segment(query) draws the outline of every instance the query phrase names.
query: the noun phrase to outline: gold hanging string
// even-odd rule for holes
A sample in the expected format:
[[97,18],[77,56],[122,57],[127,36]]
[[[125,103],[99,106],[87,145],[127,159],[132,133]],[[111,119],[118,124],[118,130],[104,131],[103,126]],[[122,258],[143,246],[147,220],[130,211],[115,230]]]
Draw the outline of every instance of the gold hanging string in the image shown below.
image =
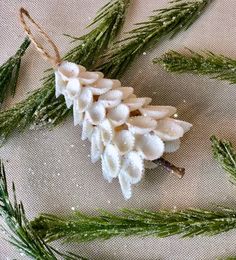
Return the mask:
[[[42,57],[51,63],[53,67],[57,67],[61,62],[61,59],[59,51],[57,47],[53,41],[52,41],[48,35],[33,19],[28,12],[28,11],[23,8],[21,8],[20,11],[20,22],[24,30],[30,39],[34,44],[36,48],[40,53]],[[55,53],[55,55],[49,54],[49,50],[48,52],[35,38],[26,22],[25,17],[27,17],[32,24],[36,27],[41,34],[45,37],[47,41],[52,47]]]

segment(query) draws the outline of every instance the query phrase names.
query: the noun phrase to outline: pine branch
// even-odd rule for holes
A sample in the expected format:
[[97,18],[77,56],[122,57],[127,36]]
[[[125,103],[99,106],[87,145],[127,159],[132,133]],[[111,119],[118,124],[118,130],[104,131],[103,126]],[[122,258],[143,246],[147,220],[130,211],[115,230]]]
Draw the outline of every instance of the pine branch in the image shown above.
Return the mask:
[[168,52],[160,58],[154,59],[153,63],[158,63],[162,65],[167,71],[181,73],[188,73],[188,72],[200,75],[208,75],[212,78],[221,80],[225,80],[232,84],[236,84],[236,60],[226,57],[222,55],[218,55],[208,51],[203,52],[203,55],[190,50],[190,55],[186,55],[173,51]]
[[[12,108],[4,112],[0,113],[0,144],[2,144],[15,130],[22,131],[30,125],[37,126],[44,126],[42,125],[55,126],[65,120],[68,115],[72,111],[67,109],[63,97],[56,99],[55,95],[54,78],[54,74],[51,74],[44,78],[43,88],[37,90],[25,100],[17,104]],[[96,28],[87,34],[79,38],[78,46],[75,47],[64,57],[72,62],[79,63],[87,67],[87,69],[92,69],[99,57],[98,56],[103,54],[105,50],[114,39],[114,38],[118,33],[123,23],[127,7],[129,3],[129,0],[112,0],[104,7],[99,12],[93,22],[93,24],[96,24]]]
[[66,255],[59,252],[46,244],[36,233],[32,228],[25,214],[24,208],[22,202],[18,203],[16,197],[16,192],[14,182],[13,185],[13,190],[14,200],[15,201],[11,202],[8,191],[6,176],[4,166],[2,161],[0,159],[0,216],[5,224],[2,227],[2,231],[8,235],[8,241],[14,246],[23,254],[37,260],[57,260],[56,255],[59,255],[68,260],[86,259],[70,253]]
[[107,61],[98,67],[107,75],[113,78],[122,75],[129,65],[135,58],[135,57],[143,52],[152,48],[163,39],[167,37],[172,38],[178,33],[183,30],[187,30],[201,14],[211,1],[212,0],[199,0],[195,1],[173,0],[168,8],[158,10],[145,22],[138,23],[139,27],[136,28],[127,33],[128,35],[126,38],[114,45],[111,51],[107,54],[106,59]]
[[15,93],[15,92],[21,64],[21,59],[24,54],[30,43],[30,40],[27,38],[25,38],[24,41],[19,48],[17,52],[4,63],[0,68],[0,103],[1,105],[9,92],[13,97]]
[[229,177],[231,182],[235,184],[236,184],[236,152],[232,145],[229,141],[217,139],[215,136],[212,136],[211,138],[213,153],[214,157],[219,163],[224,170],[225,170]]
[[107,212],[101,212],[101,214],[97,216],[90,216],[77,212],[66,219],[51,215],[44,214],[35,219],[31,224],[33,229],[42,237],[48,241],[53,241],[59,239],[63,239],[64,242],[86,242],[101,239],[109,239],[116,236],[126,237],[137,235],[135,236],[145,237],[150,236],[162,238],[179,234],[183,237],[192,237],[201,235],[210,236],[216,235],[236,228],[236,210],[223,208],[216,211],[210,211],[198,209],[191,209],[180,211],[163,211],[155,212],[144,210],[123,209],[121,214],[115,214]]

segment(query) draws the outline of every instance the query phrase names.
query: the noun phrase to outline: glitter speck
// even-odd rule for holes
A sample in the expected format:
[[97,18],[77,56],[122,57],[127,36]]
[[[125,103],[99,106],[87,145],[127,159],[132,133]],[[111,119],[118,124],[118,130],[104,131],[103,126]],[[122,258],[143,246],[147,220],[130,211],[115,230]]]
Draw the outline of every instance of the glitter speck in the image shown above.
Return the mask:
[[145,52],[143,52],[144,57],[147,53]]
[[178,118],[178,114],[176,113],[172,116],[174,116],[174,118]]
[[72,209],[74,212],[75,208],[76,207],[71,207],[71,211]]
[[90,17],[88,17],[89,22],[92,18]]
[[58,176],[60,176],[60,173],[57,173]]
[[71,144],[70,147],[72,148],[76,145],[73,144]]
[[183,103],[186,103],[186,100],[184,98]]
[[42,164],[47,165],[47,163],[45,162]]
[[106,202],[109,204],[112,202],[109,200]]

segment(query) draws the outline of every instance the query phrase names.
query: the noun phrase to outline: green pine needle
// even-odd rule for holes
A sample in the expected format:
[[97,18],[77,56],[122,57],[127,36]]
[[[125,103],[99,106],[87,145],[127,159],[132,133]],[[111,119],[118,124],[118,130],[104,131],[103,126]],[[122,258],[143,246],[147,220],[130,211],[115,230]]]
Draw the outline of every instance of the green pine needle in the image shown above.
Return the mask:
[[160,58],[154,59],[153,63],[158,63],[162,65],[167,71],[181,73],[188,73],[188,72],[200,75],[208,75],[212,78],[223,80],[225,80],[232,84],[236,84],[236,60],[220,55],[215,54],[209,51],[205,51],[202,55],[189,49],[190,55],[181,54],[175,51],[170,51],[166,53]]
[[225,170],[229,177],[231,182],[235,184],[236,184],[236,152],[232,145],[229,141],[217,139],[215,136],[212,136],[211,138],[213,153],[214,157],[219,163],[224,170]]
[[[35,91],[25,100],[17,104],[12,108],[4,112],[0,113],[0,145],[4,143],[4,142],[15,130],[22,131],[31,125],[36,126],[55,126],[66,119],[66,117],[72,112],[66,106],[63,97],[55,98],[54,74],[52,73],[44,78],[44,82],[42,88]],[[88,69],[93,69],[93,68],[98,60],[100,55],[103,55],[105,50],[114,39],[114,38],[118,33],[124,21],[126,11],[130,0],[112,0],[99,12],[93,22],[93,24],[96,24],[96,28],[87,34],[79,38],[78,46],[74,47],[65,57],[69,61],[82,64]]]
[[11,57],[1,66],[0,67],[0,104],[2,104],[6,97],[8,93],[13,97],[14,97],[16,89],[19,72],[21,63],[21,59],[24,54],[30,43],[30,41],[28,37],[26,37],[16,53]]
[[56,260],[58,259],[56,255],[61,256],[65,259],[69,260],[82,259],[86,259],[71,253],[63,254],[59,252],[50,246],[45,243],[32,228],[25,214],[24,208],[22,202],[18,203],[16,197],[16,192],[14,182],[13,185],[13,202],[11,202],[8,191],[5,169],[2,161],[0,159],[0,217],[3,221],[3,225],[1,227],[2,232],[6,235],[8,235],[8,241],[19,250],[22,255],[26,255],[33,259],[42,260]]
[[35,232],[37,233],[47,241],[53,241],[61,238],[65,242],[85,242],[102,239],[103,240],[118,236],[122,237],[133,236],[145,237],[149,236],[162,238],[179,234],[183,237],[192,237],[201,235],[210,236],[216,235],[236,228],[236,210],[223,208],[215,211],[210,211],[199,209],[191,209],[180,211],[152,211],[142,210],[124,209],[121,213],[115,214],[103,211],[97,216],[90,216],[77,212],[73,215],[67,218],[61,218],[53,215],[43,214],[30,223]]
[[183,30],[187,30],[201,14],[211,1],[209,0],[185,1],[187,0],[176,0],[169,2],[172,4],[167,8],[158,10],[150,17],[148,21],[139,23],[136,25],[140,26],[127,33],[128,35],[126,38],[116,44],[106,56],[107,61],[102,64],[99,68],[101,70],[107,75],[113,78],[121,76],[127,68],[130,63],[134,60],[136,56],[153,47],[162,40],[167,37],[172,38],[178,33]]

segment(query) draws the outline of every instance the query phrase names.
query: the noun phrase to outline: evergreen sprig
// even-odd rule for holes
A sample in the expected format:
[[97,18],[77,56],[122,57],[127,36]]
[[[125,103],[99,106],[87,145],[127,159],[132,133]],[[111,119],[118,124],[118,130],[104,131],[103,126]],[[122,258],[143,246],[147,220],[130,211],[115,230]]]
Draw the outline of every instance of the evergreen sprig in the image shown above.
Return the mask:
[[236,184],[236,152],[232,145],[229,141],[219,139],[214,136],[211,137],[211,138],[213,154],[215,159],[216,159],[224,170],[225,170],[229,177],[231,182],[235,184]]
[[[63,121],[72,110],[67,109],[63,97],[55,98],[54,74],[52,73],[45,77],[42,88],[35,91],[25,100],[17,104],[12,108],[1,113],[0,114],[0,145],[16,130],[22,131],[30,125],[37,126],[44,126],[42,125],[54,126]],[[78,39],[78,45],[71,50],[65,57],[69,61],[82,64],[88,69],[93,69],[100,56],[114,39],[114,38],[118,33],[124,21],[126,11],[130,0],[111,0],[108,4],[103,7],[97,15],[92,24],[92,25],[96,24],[96,28],[92,30],[87,34],[79,38]]]
[[[174,0],[175,5],[172,4],[170,8],[160,10],[156,16],[151,17],[149,21],[142,23],[141,27],[130,32],[131,36],[127,38],[121,48],[114,47],[110,55],[106,57],[106,61],[99,69],[107,74],[116,77],[124,72],[128,65],[140,52],[146,48],[150,48],[164,36],[177,34],[182,28],[187,29],[200,14],[211,0],[200,0],[189,2]],[[15,130],[22,130],[31,125],[40,125],[55,126],[64,121],[71,112],[66,106],[63,97],[55,98],[54,91],[54,75],[49,75],[45,80],[42,88],[36,91],[24,101],[16,105],[12,108],[0,114],[0,144],[4,142]],[[70,52],[67,57],[70,61],[82,64],[88,69],[92,69],[102,59],[94,59],[94,54],[91,49],[100,51],[95,53],[102,55],[107,47],[105,43],[110,43],[118,32],[123,20],[129,1],[121,0],[116,0],[111,2],[103,8],[94,21],[97,25],[97,29],[93,30],[85,36],[82,37],[82,42]],[[94,62],[91,67],[87,66],[87,62]],[[101,37],[103,35],[107,38]],[[117,48],[117,52],[114,50]]]
[[202,13],[211,0],[199,0],[195,1],[177,0],[172,0],[170,6],[164,9],[156,10],[148,21],[137,23],[138,27],[128,32],[128,36],[114,45],[110,52],[106,55],[107,61],[102,64],[99,68],[112,78],[121,76],[127,68],[130,63],[134,60],[136,56],[153,47],[162,40],[167,37],[172,38],[178,33],[183,30],[187,30]]
[[212,78],[223,80],[225,80],[232,84],[236,84],[236,60],[222,55],[218,55],[208,51],[203,52],[203,54],[200,54],[191,50],[189,55],[182,54],[178,52],[174,51],[170,51],[166,53],[160,58],[154,59],[154,63],[158,63],[162,65],[167,71],[181,73],[192,73],[200,75],[208,75]]
[[0,105],[2,104],[6,97],[8,93],[12,96],[14,96],[18,79],[20,67],[21,65],[21,59],[24,54],[30,43],[30,41],[28,37],[26,37],[21,45],[15,54],[15,55],[11,56],[5,63],[0,66]]
[[53,241],[61,238],[65,242],[86,242],[99,239],[109,239],[118,236],[124,237],[136,235],[142,237],[152,236],[155,237],[166,237],[176,235],[182,235],[182,237],[192,237],[201,235],[210,236],[219,234],[236,228],[236,209],[229,209],[223,208],[215,211],[210,211],[199,209],[191,209],[180,211],[154,211],[127,209],[123,209],[121,213],[115,214],[103,211],[97,216],[90,216],[77,212],[73,215],[67,218],[61,218],[52,215],[44,214],[35,219],[31,224],[33,229],[43,238],[47,241]]
[[4,166],[2,161],[0,159],[0,216],[4,223],[1,227],[3,232],[8,235],[8,241],[14,246],[23,254],[37,260],[58,260],[57,256],[61,256],[67,260],[86,259],[71,253],[65,254],[59,252],[50,246],[46,244],[42,238],[36,233],[29,223],[30,223],[25,214],[24,208],[22,202],[18,203],[16,197],[16,192],[14,182],[13,185],[13,202],[11,202],[8,191],[6,176]]

